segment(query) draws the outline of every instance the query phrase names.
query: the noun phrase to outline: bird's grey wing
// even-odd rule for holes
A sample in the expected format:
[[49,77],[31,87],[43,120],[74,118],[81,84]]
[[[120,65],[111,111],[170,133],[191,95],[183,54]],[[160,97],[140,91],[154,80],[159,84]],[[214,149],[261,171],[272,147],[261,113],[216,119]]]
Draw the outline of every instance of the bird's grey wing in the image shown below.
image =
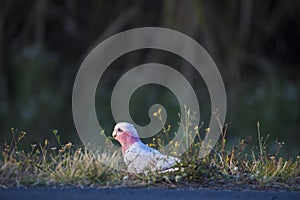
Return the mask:
[[129,148],[126,152],[124,156],[124,160],[125,162],[128,166],[129,170],[134,172],[139,173],[146,171],[150,171],[163,170],[167,169],[175,165],[175,163],[180,161],[179,159],[171,156],[167,156],[162,154],[157,150],[149,147],[145,145],[145,146],[141,145],[143,146],[132,147],[134,148]]

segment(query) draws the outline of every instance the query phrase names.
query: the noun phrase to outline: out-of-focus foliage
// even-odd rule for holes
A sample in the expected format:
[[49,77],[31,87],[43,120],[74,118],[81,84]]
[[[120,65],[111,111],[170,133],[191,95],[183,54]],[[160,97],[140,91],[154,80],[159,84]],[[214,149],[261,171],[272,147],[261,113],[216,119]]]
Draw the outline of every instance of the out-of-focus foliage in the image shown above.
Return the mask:
[[[287,153],[298,154],[300,111],[299,50],[300,20],[300,2],[296,0],[287,1],[273,0],[261,1],[257,0],[201,1],[162,1],[158,0],[130,1],[87,0],[83,1],[63,0],[0,0],[0,139],[7,137],[12,126],[25,130],[31,133],[25,142],[32,143],[51,137],[52,129],[58,129],[66,141],[79,142],[72,119],[71,102],[72,86],[78,69],[83,58],[94,45],[115,33],[132,28],[148,26],[158,26],[174,29],[193,37],[209,52],[219,68],[225,83],[228,97],[228,110],[227,121],[231,123],[228,136],[234,139],[242,135],[256,137],[256,122],[260,120],[263,129],[271,134],[271,139],[284,140],[288,145]],[[194,70],[184,61],[159,51],[136,51],[124,56],[113,63],[103,79],[106,85],[98,90],[96,110],[102,115],[101,122],[109,134],[114,123],[109,109],[111,89],[118,78],[127,70],[138,64],[153,61],[171,65],[190,77]],[[157,101],[166,102],[171,109],[176,111],[176,100],[161,92],[159,87],[152,91],[137,93],[131,113],[143,123],[147,122],[148,111],[140,108],[145,108],[144,101],[148,105]],[[190,81],[196,89],[200,99],[205,123],[209,109],[209,98],[200,77],[194,75]]]

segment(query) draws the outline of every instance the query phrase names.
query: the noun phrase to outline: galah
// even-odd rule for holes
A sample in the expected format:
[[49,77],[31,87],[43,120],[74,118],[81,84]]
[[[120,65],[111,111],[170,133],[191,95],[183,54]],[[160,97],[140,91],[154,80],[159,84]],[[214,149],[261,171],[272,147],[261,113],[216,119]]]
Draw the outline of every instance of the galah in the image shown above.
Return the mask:
[[112,135],[117,141],[121,144],[123,157],[125,163],[128,167],[128,171],[134,173],[140,173],[152,171],[163,171],[167,170],[173,166],[181,160],[174,157],[161,154],[158,150],[152,148],[144,144],[140,139],[136,129],[132,124],[125,122],[121,122],[115,125]]

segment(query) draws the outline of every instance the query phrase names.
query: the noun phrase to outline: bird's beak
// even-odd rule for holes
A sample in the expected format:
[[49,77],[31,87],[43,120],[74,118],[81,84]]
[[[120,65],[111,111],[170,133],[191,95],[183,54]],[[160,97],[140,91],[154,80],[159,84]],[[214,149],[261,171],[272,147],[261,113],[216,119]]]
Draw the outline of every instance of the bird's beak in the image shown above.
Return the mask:
[[114,139],[117,135],[117,134],[114,130],[112,134],[112,135]]

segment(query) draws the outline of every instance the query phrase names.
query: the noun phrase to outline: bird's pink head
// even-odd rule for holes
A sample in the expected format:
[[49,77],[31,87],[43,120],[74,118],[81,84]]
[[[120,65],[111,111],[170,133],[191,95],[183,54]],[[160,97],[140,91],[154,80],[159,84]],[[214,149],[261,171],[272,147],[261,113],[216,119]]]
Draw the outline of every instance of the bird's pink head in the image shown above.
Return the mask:
[[113,138],[115,139],[121,144],[123,153],[134,143],[138,141],[140,141],[138,134],[135,128],[132,124],[125,122],[121,122],[117,124],[116,125],[112,134]]

